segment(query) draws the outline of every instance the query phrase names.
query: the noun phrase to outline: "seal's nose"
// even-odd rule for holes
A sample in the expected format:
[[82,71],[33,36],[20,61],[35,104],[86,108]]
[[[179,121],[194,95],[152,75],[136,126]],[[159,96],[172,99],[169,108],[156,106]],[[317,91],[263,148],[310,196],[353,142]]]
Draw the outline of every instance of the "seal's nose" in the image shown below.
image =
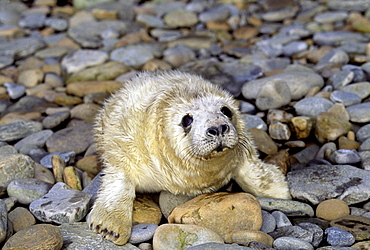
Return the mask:
[[225,124],[223,124],[217,127],[216,126],[208,128],[206,132],[208,136],[214,137],[217,136],[225,134],[229,131],[229,126]]

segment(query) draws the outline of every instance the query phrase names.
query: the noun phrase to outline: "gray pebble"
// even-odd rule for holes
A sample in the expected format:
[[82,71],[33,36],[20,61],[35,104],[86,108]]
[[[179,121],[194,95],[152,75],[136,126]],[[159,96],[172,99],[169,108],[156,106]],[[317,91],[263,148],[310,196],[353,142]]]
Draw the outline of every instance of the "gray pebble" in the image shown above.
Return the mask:
[[273,247],[278,250],[298,250],[296,249],[305,250],[313,250],[314,248],[311,244],[303,240],[292,237],[281,237],[277,239],[276,239],[273,244]]
[[329,79],[329,82],[333,85],[334,89],[340,89],[344,87],[353,81],[354,75],[354,73],[350,70],[343,70],[333,74]]
[[[313,204],[317,204],[325,200],[334,198],[346,201],[349,205],[367,200],[370,195],[370,175],[367,171],[348,165],[335,165],[331,166],[323,165],[317,165],[304,168],[304,169],[292,171],[287,174],[287,178],[291,194],[294,198],[299,200],[308,201]],[[318,175],[321,178],[317,178]]]
[[272,215],[275,219],[276,223],[276,227],[279,228],[279,227],[292,226],[292,224],[289,219],[283,212],[279,211],[274,211],[273,210]]
[[[361,82],[366,81],[366,75],[364,71],[363,71],[361,67],[355,65],[349,64],[347,64],[342,67],[342,70],[351,70],[354,74],[353,82]],[[366,52],[366,46],[364,52],[365,54]]]
[[67,20],[62,18],[57,18],[53,17],[51,18],[47,18],[45,21],[45,25],[52,28],[53,29],[57,31],[65,31],[68,27],[68,22]]
[[221,6],[215,8],[201,13],[199,16],[199,20],[202,22],[217,21],[225,21],[229,16],[229,9],[225,6],[221,5]]
[[[329,52],[319,61],[317,65],[320,66],[333,65],[331,64],[339,65],[343,65],[348,63],[350,58],[349,58],[348,54],[344,51],[339,49],[334,49]],[[353,71],[352,74],[348,76],[349,72],[352,72],[349,70],[343,70],[348,74],[341,74],[337,76],[335,75],[336,78],[331,81],[338,82],[343,81],[349,79],[353,80],[354,75]]]
[[268,235],[272,236],[275,239],[282,237],[292,237],[303,240],[307,242],[311,243],[313,239],[313,233],[298,226],[286,226],[282,227],[279,227],[273,232]]
[[66,73],[74,73],[89,67],[101,64],[105,62],[109,57],[107,52],[103,51],[87,49],[83,50],[78,50],[74,51],[71,53],[64,56],[61,62],[61,66],[68,72]]
[[39,131],[42,129],[42,125],[40,122],[32,121],[18,121],[20,122],[16,122],[6,125],[0,126],[0,141],[4,141],[8,142],[9,141],[13,141],[24,138],[25,137],[31,134]]
[[332,246],[335,246],[348,247],[354,244],[355,243],[355,239],[353,235],[352,234],[337,227],[330,227],[325,230],[325,234],[327,238],[327,242]]
[[191,246],[186,248],[188,250],[253,250],[252,248],[238,245],[236,244],[225,244],[221,243],[211,242],[212,243],[208,243],[200,244],[195,246]]
[[255,115],[246,115],[241,117],[245,123],[246,127],[247,130],[251,128],[255,128],[260,129],[264,131],[267,131],[267,124],[259,117]]
[[240,105],[240,112],[243,114],[254,114],[256,111],[256,109],[254,105],[248,102],[244,101],[240,100],[242,101],[239,101]]
[[334,23],[339,21],[343,21],[347,18],[348,14],[348,12],[346,11],[325,11],[327,12],[322,12],[318,14],[314,17],[314,21],[321,23]]
[[101,186],[102,181],[101,180],[101,176],[102,178],[103,171],[102,171],[94,177],[94,178],[82,191],[90,195],[91,197],[91,202],[94,203],[96,199],[97,195],[98,192]]
[[366,151],[370,150],[370,138],[369,138],[365,140],[361,145],[358,150],[361,152],[362,151]]
[[196,56],[195,52],[191,49],[188,47],[184,45],[178,45],[171,48],[166,49],[163,53],[164,57],[164,59],[168,62],[174,67],[176,68],[195,58]]
[[346,108],[346,109],[350,116],[350,119],[352,122],[365,123],[370,121],[370,102],[364,102],[366,103],[362,103],[350,106]]
[[22,153],[26,154],[29,152],[29,148],[40,148],[44,147],[47,140],[53,133],[53,131],[51,130],[43,130],[38,132],[31,134],[19,141],[14,145],[15,148]]
[[7,229],[8,222],[7,224],[8,218],[8,212],[6,204],[1,198],[0,200],[0,243],[4,241],[6,239],[7,233]]
[[7,55],[11,55],[18,59],[26,57],[33,54],[33,53],[39,49],[43,48],[47,45],[46,44],[41,38],[31,37],[23,37],[18,39],[7,42],[1,42],[0,45],[0,51],[6,51]]
[[266,110],[274,108],[279,108],[285,105],[289,104],[292,98],[289,86],[284,81],[278,80],[274,80],[267,82],[264,86],[258,93],[256,99],[256,106],[261,110]]
[[45,25],[46,15],[42,13],[38,12],[40,13],[29,13],[24,16],[19,22],[19,26],[24,29],[37,29],[41,28]]
[[25,94],[26,92],[25,86],[19,84],[13,83],[5,83],[4,86],[6,87],[8,95],[9,95],[11,99],[17,99]]
[[42,122],[44,128],[49,129],[54,128],[59,125],[63,122],[67,120],[70,116],[70,111],[62,111],[48,116],[46,117],[45,118]]
[[321,45],[337,45],[341,43],[343,41],[352,41],[353,43],[358,42],[365,41],[367,40],[365,36],[363,34],[355,32],[343,31],[326,31],[322,32],[318,32],[314,34],[313,39],[316,44]]
[[0,154],[17,154],[18,152],[18,151],[14,146],[10,145],[6,145],[4,146],[0,146]]
[[132,228],[131,235],[129,241],[132,244],[138,244],[143,242],[148,241],[152,239],[155,232],[155,231],[158,227],[157,225],[151,224],[145,223],[147,224],[142,224],[134,225]]
[[18,100],[16,103],[11,106],[7,108],[6,112],[10,113],[11,112],[26,112],[33,111],[37,106],[45,104],[47,102],[42,98],[40,98],[33,95],[27,95]]
[[262,210],[262,216],[263,222],[262,226],[260,230],[263,232],[268,233],[270,233],[274,231],[276,227],[276,221],[273,215],[268,212],[264,210]]
[[7,190],[8,195],[17,199],[19,203],[26,205],[29,205],[30,203],[46,194],[52,187],[52,184],[33,178],[26,178],[24,179],[18,179],[14,180],[8,185]]
[[334,102],[335,103],[341,103],[345,106],[348,106],[361,103],[361,97],[356,94],[349,92],[340,91],[336,90],[330,96],[330,100]]
[[138,67],[141,66],[148,61],[154,59],[155,57],[154,53],[152,48],[148,46],[140,44],[136,45],[129,45],[125,47],[121,47],[116,49],[112,51],[111,56],[111,60],[121,62],[128,66]]
[[311,144],[311,145],[307,147],[299,152],[295,154],[294,153],[294,157],[300,162],[298,163],[307,163],[312,160],[314,159],[315,155],[317,155],[320,149],[318,145],[314,144]]
[[370,82],[356,82],[358,83],[353,83],[346,86],[342,88],[343,91],[350,92],[358,95],[361,99],[365,99],[366,98],[370,95]]
[[324,98],[318,97],[308,97],[303,99],[302,99],[295,104],[294,107],[298,115],[309,116],[316,116],[321,113],[323,112],[327,112],[328,110],[333,104],[332,102]]
[[58,155],[65,161],[66,165],[68,165],[74,162],[75,156],[76,155],[75,152],[71,151],[67,151],[69,152],[58,152],[49,154],[44,157],[40,160],[40,164],[48,168],[52,168],[52,166],[51,159],[53,155]]
[[308,46],[306,42],[300,41],[296,41],[289,43],[284,46],[283,48],[283,52],[286,57],[289,57],[307,50],[308,48]]
[[369,2],[366,0],[339,0],[332,2],[328,2],[328,4],[327,4],[329,8],[335,10],[350,11],[363,12],[370,8],[370,2]]
[[313,234],[313,238],[311,244],[315,247],[316,247],[322,242],[323,238],[324,232],[318,225],[312,223],[306,222],[302,222],[304,223],[299,223],[298,226],[312,233]]
[[261,197],[257,197],[262,209],[268,211],[273,211],[278,210],[289,216],[310,216],[310,217],[314,216],[314,210],[309,204],[293,200],[277,199]]
[[164,27],[164,25],[163,21],[160,17],[147,14],[140,14],[136,16],[136,21],[143,24],[148,27],[153,28],[160,28]]
[[359,154],[356,150],[352,149],[341,149],[334,151],[330,156],[330,161],[335,164],[355,164],[360,162],[361,160],[361,158]]
[[69,187],[64,183],[58,181],[47,194],[40,198],[34,201],[30,204],[29,208],[32,214],[39,220],[46,222],[53,222],[59,224],[66,223],[70,223],[82,220],[87,213],[89,208],[90,196],[89,194],[73,189]]
[[167,191],[162,191],[160,192],[159,201],[159,205],[162,213],[167,220],[168,218],[168,217],[172,210],[176,207],[194,198],[193,196],[183,195],[181,194],[175,195]]

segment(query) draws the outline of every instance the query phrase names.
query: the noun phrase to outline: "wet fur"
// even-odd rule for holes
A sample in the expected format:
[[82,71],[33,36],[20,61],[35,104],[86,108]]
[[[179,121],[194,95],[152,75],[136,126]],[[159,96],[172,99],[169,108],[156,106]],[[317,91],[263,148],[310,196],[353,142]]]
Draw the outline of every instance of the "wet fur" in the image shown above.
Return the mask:
[[[236,104],[231,95],[198,76],[174,71],[167,71],[159,73],[144,73],[125,83],[124,87],[107,100],[96,119],[95,127],[97,148],[105,167],[101,188],[88,220],[90,227],[96,232],[118,245],[123,245],[128,241],[131,231],[133,202],[136,192],[157,192],[165,190],[175,194],[197,195],[203,193],[215,191],[226,184],[233,178],[244,190],[258,196],[291,199],[285,177],[276,166],[263,163],[258,157],[250,136],[245,129]],[[220,126],[225,125],[230,129],[224,134],[213,137],[205,134],[207,128]],[[185,128],[181,125],[182,118],[189,113],[193,120],[192,126]],[[219,110],[226,106],[233,114],[231,118],[226,116]],[[215,150],[222,145],[223,150]]]

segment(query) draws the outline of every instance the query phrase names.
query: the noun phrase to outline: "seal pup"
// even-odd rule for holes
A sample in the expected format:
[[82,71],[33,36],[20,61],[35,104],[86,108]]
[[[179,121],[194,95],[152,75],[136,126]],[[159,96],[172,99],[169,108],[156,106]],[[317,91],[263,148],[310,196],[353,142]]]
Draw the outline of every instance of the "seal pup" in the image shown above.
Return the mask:
[[142,73],[129,81],[106,101],[96,118],[95,129],[97,150],[104,166],[102,184],[92,210],[87,219],[90,228],[115,244],[122,245],[128,241],[131,232],[133,203],[136,192],[158,192],[164,190],[174,194],[195,195],[216,191],[234,178],[243,190],[257,196],[287,199],[291,198],[285,177],[276,166],[264,163],[259,159],[251,137],[245,129],[236,102],[230,94],[199,76],[177,71],[166,71],[154,73]]

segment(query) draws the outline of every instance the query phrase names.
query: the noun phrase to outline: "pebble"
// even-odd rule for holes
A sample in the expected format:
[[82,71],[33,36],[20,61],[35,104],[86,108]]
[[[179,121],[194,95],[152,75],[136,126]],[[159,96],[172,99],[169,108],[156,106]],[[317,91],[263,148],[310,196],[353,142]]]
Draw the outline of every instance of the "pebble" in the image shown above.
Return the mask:
[[53,222],[58,224],[75,222],[82,220],[87,213],[89,208],[90,195],[77,190],[72,189],[65,184],[60,182],[58,182],[53,186],[47,194],[40,198],[34,201],[30,204],[29,208],[32,214],[39,220],[45,222]]
[[369,235],[370,225],[370,218],[363,216],[348,215],[336,219],[330,222],[330,226],[335,227],[337,227],[343,230],[352,234],[356,240],[357,241],[367,240],[370,239],[370,233]]
[[16,143],[14,146],[18,151],[22,153],[27,154],[31,148],[40,148],[44,147],[46,142],[51,135],[52,137],[53,131],[51,130],[41,130],[41,131],[34,133],[31,134]]
[[46,117],[45,118],[42,122],[43,127],[46,129],[52,129],[56,127],[65,121],[69,118],[70,118],[70,111],[63,111],[53,114],[52,114]]
[[347,203],[342,200],[336,199],[330,199],[319,203],[316,209],[316,216],[325,220],[330,221],[350,214],[350,209]]
[[313,223],[307,222],[301,222],[303,223],[299,223],[298,226],[312,233],[313,237],[311,242],[310,242],[314,247],[318,247],[322,241],[323,239],[324,233],[323,229],[319,226]]
[[164,224],[159,226],[155,232],[153,240],[153,249],[167,249],[165,248],[174,249],[180,249],[184,247],[188,247],[202,244],[212,242],[220,243],[224,243],[223,238],[213,231],[205,227],[197,225],[185,224]]
[[61,63],[61,66],[69,73],[74,73],[86,68],[90,66],[93,66],[104,63],[108,58],[109,57],[107,53],[102,51],[88,50],[78,50],[70,54],[67,54],[63,59]]
[[368,124],[364,126],[359,129],[356,133],[356,137],[359,142],[363,142],[367,139],[370,138],[370,124]]
[[260,230],[263,232],[268,233],[270,233],[274,231],[276,227],[276,221],[274,216],[272,216],[272,214],[266,211],[262,210],[262,216],[263,222],[262,226]]
[[48,224],[36,224],[38,225],[33,225],[24,229],[19,231],[10,238],[4,245],[2,249],[6,250],[17,249],[43,249],[58,250],[62,248],[63,242],[63,238],[61,233],[59,229],[55,226]]
[[246,116],[242,116],[242,118],[246,125],[246,129],[254,128],[259,129],[265,131],[267,131],[267,125],[263,120],[263,119],[255,115],[244,115]]
[[76,153],[72,151],[67,151],[69,152],[58,152],[49,154],[44,157],[40,160],[40,164],[48,168],[52,168],[52,157],[53,155],[57,155],[61,157],[65,162],[68,165],[73,163],[74,162]]
[[344,120],[343,120],[335,114],[327,112],[321,112],[321,113],[317,115],[315,134],[316,137],[320,143],[325,143],[330,141],[334,141],[340,137],[341,136],[347,134],[351,129],[352,131],[352,124]]
[[365,103],[367,102],[363,103],[357,104],[356,105],[352,105],[346,108],[350,116],[350,119],[352,122],[365,123],[370,121],[370,104],[369,102]]
[[323,112],[327,112],[329,108],[333,107],[333,103],[330,101],[321,97],[309,97],[302,99],[295,104],[294,107],[298,115],[305,116],[316,116]]
[[279,228],[279,227],[292,226],[292,224],[289,219],[283,212],[279,211],[274,211],[271,213],[274,218],[275,218],[276,223],[276,227]]
[[4,241],[5,240],[7,236],[8,226],[7,219],[8,221],[8,212],[6,203],[1,199],[0,200],[0,213],[1,217],[0,222],[0,243]]
[[336,90],[330,96],[330,100],[335,103],[336,102],[341,103],[345,106],[349,106],[361,103],[361,97],[356,94],[349,92],[340,91]]
[[10,182],[7,188],[7,192],[10,197],[15,197],[19,203],[26,205],[28,205],[35,200],[43,196],[51,189],[52,185],[52,184],[33,178],[26,178],[22,179],[17,179]]
[[348,247],[354,244],[355,243],[355,239],[353,235],[350,233],[339,228],[335,227],[330,227],[325,230],[326,239],[328,243],[332,246]]
[[132,226],[132,230],[131,235],[129,241],[132,244],[136,244],[148,241],[152,239],[155,232],[158,227],[157,225],[151,224],[140,224]]
[[352,149],[340,149],[331,153],[330,157],[330,161],[335,164],[350,164],[348,165],[359,163],[361,160],[361,158],[359,154],[356,150]]
[[294,250],[298,249],[307,250],[312,250],[314,249],[313,246],[309,243],[303,240],[297,238],[291,237],[280,237],[274,241],[273,246],[275,249],[282,250]]
[[21,207],[17,207],[8,214],[8,220],[12,223],[14,232],[17,232],[23,229],[33,225],[36,224],[36,220],[32,214],[25,208]]
[[158,205],[153,199],[154,198],[149,195],[137,195],[135,200],[134,201],[133,223],[134,224],[152,224],[157,225],[161,222],[162,216],[161,211]]
[[17,122],[1,126],[0,129],[0,141],[4,141],[9,142],[21,139],[33,133],[38,132],[42,130],[42,125],[40,122],[32,121],[21,121]]
[[2,196],[5,192],[8,186],[11,181],[22,178],[33,178],[35,169],[35,162],[28,156],[20,154],[5,154],[1,156],[0,165],[0,193]]
[[6,87],[8,95],[9,95],[11,99],[17,99],[24,95],[26,92],[26,88],[22,85],[14,83],[5,83],[4,86]]
[[[262,219],[261,208],[255,197],[247,193],[237,193],[233,194],[223,193],[217,193],[213,194],[205,194],[198,196],[191,200],[175,208],[170,214],[168,219],[170,223],[194,224],[206,227],[214,231],[224,237],[232,231],[249,229],[247,230],[259,230],[262,225]],[[223,211],[231,207],[235,208],[226,215]],[[218,218],[217,221],[213,220],[214,216]],[[184,214],[188,214],[185,218]]]

